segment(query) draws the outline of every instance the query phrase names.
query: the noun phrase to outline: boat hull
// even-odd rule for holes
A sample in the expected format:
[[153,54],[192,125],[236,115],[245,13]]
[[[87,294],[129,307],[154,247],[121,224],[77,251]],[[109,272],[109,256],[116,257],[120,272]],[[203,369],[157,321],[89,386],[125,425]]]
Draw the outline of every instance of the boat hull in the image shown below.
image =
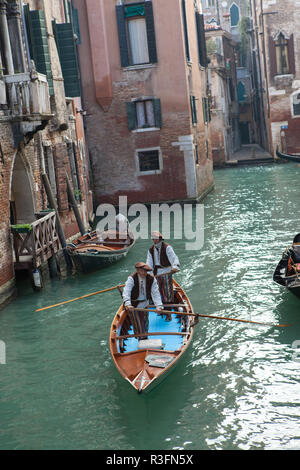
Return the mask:
[[300,156],[296,155],[289,154],[285,154],[281,152],[280,153],[278,149],[276,152],[276,153],[279,158],[286,160],[300,163]]
[[[165,318],[155,313],[154,308],[148,313],[148,329],[144,330],[143,334],[135,334],[132,330],[131,318],[121,305],[112,323],[110,334],[110,350],[113,361],[117,369],[123,378],[139,393],[148,393],[165,380],[176,367],[181,360],[192,340],[194,328],[194,317],[185,315],[172,315],[172,320],[168,322]],[[175,293],[177,303],[184,306],[183,308],[185,312],[193,313],[192,306],[188,298],[177,282],[173,280],[173,285],[176,290]],[[147,339],[146,343],[138,341],[144,334]],[[160,347],[152,345],[155,340],[160,342]]]
[[82,272],[89,272],[100,269],[104,268],[119,261],[128,255],[128,249],[122,253],[111,254],[99,253],[78,253],[74,252],[69,254],[74,263],[76,269]]
[[67,249],[70,257],[71,258],[76,269],[82,272],[86,273],[100,269],[111,265],[123,259],[135,244],[135,239],[130,237],[126,238],[108,238],[103,241],[99,241],[97,231],[84,235],[80,237],[71,244],[67,245]]
[[273,275],[273,281],[279,285],[285,288],[298,298],[300,299],[300,275],[298,280],[297,275],[291,276],[286,276],[288,265],[289,256],[287,250],[283,255],[276,268]]

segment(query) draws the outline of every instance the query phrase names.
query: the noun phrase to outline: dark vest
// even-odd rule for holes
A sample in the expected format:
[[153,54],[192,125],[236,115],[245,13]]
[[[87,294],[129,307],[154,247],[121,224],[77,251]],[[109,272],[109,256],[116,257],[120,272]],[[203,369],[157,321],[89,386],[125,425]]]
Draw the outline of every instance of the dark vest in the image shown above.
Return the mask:
[[[131,292],[131,304],[135,307],[137,306],[138,302],[137,300],[139,296],[139,284],[138,275],[136,272],[131,275],[134,281],[134,285]],[[151,291],[154,278],[152,275],[148,274],[146,276],[146,297],[149,302],[151,302]]]
[[170,267],[172,265],[171,264],[166,253],[166,250],[169,245],[167,244],[168,243],[162,242],[161,246],[160,255],[160,264],[159,266],[155,266],[154,253],[155,245],[152,246],[149,250],[152,257],[154,269],[153,271],[155,276],[157,272],[157,269],[161,267],[162,268]]
[[291,256],[294,263],[300,263],[300,245],[294,245],[292,249],[292,251]]

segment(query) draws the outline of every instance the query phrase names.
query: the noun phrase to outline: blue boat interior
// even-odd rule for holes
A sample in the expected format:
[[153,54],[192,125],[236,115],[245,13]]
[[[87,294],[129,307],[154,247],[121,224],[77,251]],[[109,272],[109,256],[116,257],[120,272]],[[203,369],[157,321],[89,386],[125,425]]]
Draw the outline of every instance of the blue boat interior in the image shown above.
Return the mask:
[[[166,321],[166,316],[161,317],[161,315],[156,314],[154,308],[149,314],[149,325],[148,332],[182,332],[184,328],[181,319],[175,315],[171,315],[172,318],[171,321]],[[170,351],[175,351],[181,348],[183,340],[183,336],[179,335],[162,335],[160,336],[155,336],[147,335],[148,340],[161,338],[163,343],[163,350]],[[138,348],[139,338],[127,338],[124,342],[125,352],[129,352],[136,351]],[[135,333],[132,326],[128,332],[129,335]],[[170,310],[174,311],[174,308],[170,308]]]

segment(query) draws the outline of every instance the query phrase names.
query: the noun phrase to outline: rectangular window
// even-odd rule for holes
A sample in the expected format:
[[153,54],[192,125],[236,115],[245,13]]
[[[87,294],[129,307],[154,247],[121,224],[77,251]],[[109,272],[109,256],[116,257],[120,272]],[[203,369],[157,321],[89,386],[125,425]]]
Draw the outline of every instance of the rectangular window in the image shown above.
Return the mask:
[[269,35],[269,43],[270,65],[270,75],[273,77],[277,75],[288,74],[295,74],[295,61],[294,40],[294,36],[292,33],[288,39],[282,32],[275,39]]
[[152,99],[137,100],[130,102],[126,103],[127,107],[128,128],[131,130],[153,128],[161,128],[162,124],[161,108],[160,99]]
[[184,37],[185,41],[186,57],[187,61],[190,61],[189,39],[188,34],[188,29],[186,11],[186,4],[185,0],[182,0],[182,13],[183,19]]
[[195,124],[198,122],[197,115],[196,100],[195,96],[190,96],[191,113],[192,117],[192,123]]
[[161,173],[162,169],[162,159],[161,152],[160,148],[149,148],[147,149],[138,149],[136,152],[136,161],[138,173],[140,175],[144,175],[157,174]]
[[288,74],[289,72],[288,48],[288,41],[284,36],[283,34],[280,34],[277,41],[275,41],[276,55],[277,74],[281,75],[282,74]]
[[196,144],[195,147],[195,161],[198,166],[199,163],[199,157],[198,144]]
[[300,93],[298,92],[294,94],[292,98],[293,110],[293,115],[296,116],[300,116]]
[[129,44],[130,65],[135,65],[149,63],[149,56],[147,36],[146,23],[144,18],[134,18],[127,21]]
[[151,0],[140,4],[124,5],[116,5],[117,22],[121,61],[121,66],[125,67],[137,65],[156,63],[157,61],[157,57],[155,33],[154,23],[153,8]]
[[203,113],[204,123],[207,123],[211,121],[211,117],[210,106],[209,100],[207,97],[203,97],[202,100]]
[[49,181],[53,194],[56,199],[57,196],[57,187],[56,182],[55,169],[53,155],[52,149],[50,145],[44,145],[43,148],[45,167],[46,173],[48,177]]
[[74,32],[72,23],[66,23],[60,24],[56,23],[56,19],[52,21],[52,26],[60,60],[64,83],[65,93],[66,97],[77,97],[81,96],[79,67],[77,58],[76,45],[74,39]]
[[26,38],[29,43],[30,57],[34,60],[36,69],[40,73],[46,75],[49,87],[49,94],[54,95],[53,80],[50,57],[48,42],[48,34],[44,10],[30,10],[29,5],[25,4],[23,9],[25,17]]
[[204,20],[204,16],[196,11],[195,15],[196,19],[196,28],[197,36],[198,48],[198,52],[199,62],[201,66],[206,67],[208,63],[207,56],[206,40],[205,35]]
[[153,105],[153,101],[151,100],[146,100],[144,101],[136,102],[137,127],[140,128],[149,127],[153,127],[155,126],[155,122]]

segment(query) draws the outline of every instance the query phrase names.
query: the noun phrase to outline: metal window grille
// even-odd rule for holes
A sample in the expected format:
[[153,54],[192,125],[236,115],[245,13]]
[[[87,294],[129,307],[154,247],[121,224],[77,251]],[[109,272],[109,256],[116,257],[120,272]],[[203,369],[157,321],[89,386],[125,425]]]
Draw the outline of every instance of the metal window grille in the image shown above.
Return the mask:
[[148,151],[139,151],[138,153],[139,169],[141,172],[151,171],[155,171],[160,169],[159,160],[159,151],[157,150],[150,150]]

